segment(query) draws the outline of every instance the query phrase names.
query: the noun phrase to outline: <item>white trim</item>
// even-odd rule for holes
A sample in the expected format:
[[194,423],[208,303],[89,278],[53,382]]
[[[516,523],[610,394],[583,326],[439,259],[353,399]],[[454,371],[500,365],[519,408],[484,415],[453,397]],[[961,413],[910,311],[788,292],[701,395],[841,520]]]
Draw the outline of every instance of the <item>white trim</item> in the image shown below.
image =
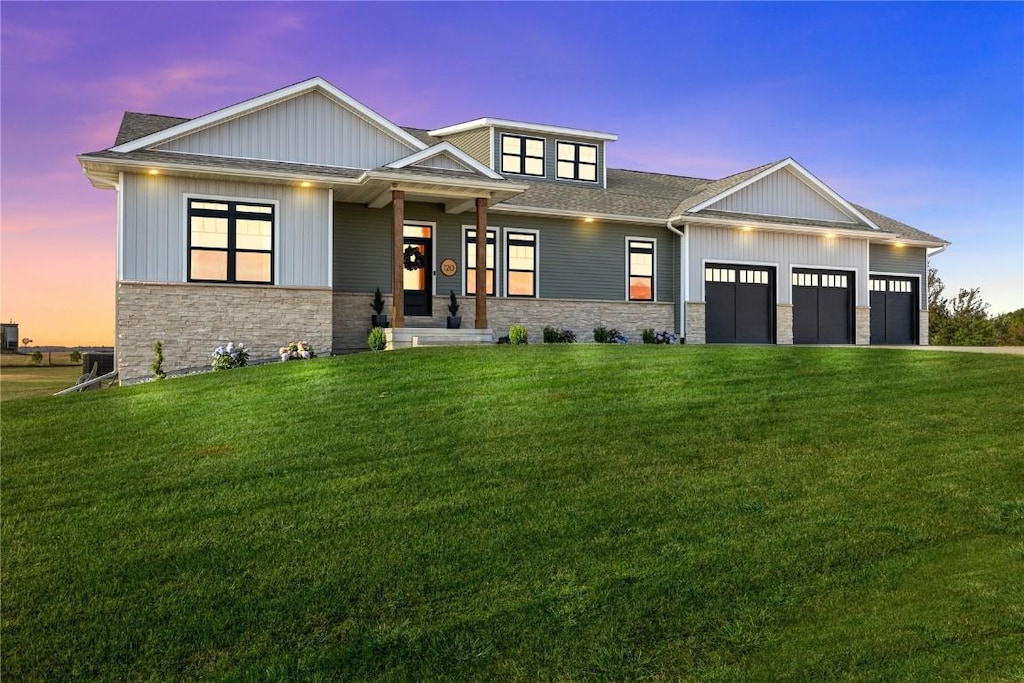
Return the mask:
[[[602,156],[600,146],[592,142],[583,142],[554,138],[554,181],[559,182],[582,183],[588,185],[595,185],[600,186],[600,174],[597,172],[602,165]],[[558,152],[558,144],[594,147],[595,151],[595,179],[591,181],[575,178],[561,178],[558,174],[558,165],[559,161]],[[576,161],[577,168],[580,163]]]
[[429,131],[428,134],[434,136],[446,136],[487,126],[493,128],[504,128],[514,130],[531,131],[556,135],[564,135],[599,140],[614,141],[618,139],[617,135],[608,133],[540,124],[535,124],[510,120],[485,117]]
[[[647,237],[626,235],[624,239],[624,245],[626,257],[624,279],[625,277],[625,301],[628,303],[645,303],[658,302],[657,289],[658,276],[657,261],[657,237]],[[629,290],[631,269],[630,254],[630,243],[634,241],[639,242],[647,242],[653,244],[652,279],[652,300],[631,300]]]
[[117,258],[116,259],[116,277],[118,282],[122,281],[124,277],[124,242],[125,198],[124,171],[118,171],[118,181],[116,186],[117,196],[117,214],[116,237]]
[[488,153],[489,166],[492,170],[496,170],[495,157],[495,130],[492,126],[489,130],[489,155]]
[[[92,157],[83,157],[82,161],[88,163],[144,169],[154,169],[163,171],[178,170],[188,173],[200,173],[217,176],[242,177],[251,181],[255,178],[294,181],[306,181],[319,184],[356,185],[362,184],[368,176],[366,171],[355,177],[326,176],[286,171],[273,171],[197,165],[182,163],[146,161],[134,159],[116,159]],[[239,162],[247,160],[239,158]]]
[[793,158],[787,158],[744,181],[735,185],[707,200],[687,210],[687,213],[695,213],[714,204],[756,182],[783,169],[788,168],[796,172],[809,187],[838,208],[844,213],[851,214],[875,230],[881,231],[881,228],[859,211],[843,198],[801,166]]
[[[268,287],[275,287],[281,285],[280,271],[281,267],[280,251],[281,227],[283,216],[280,208],[281,200],[277,199],[258,198],[218,195],[188,192],[182,192],[183,207],[182,212],[183,223],[184,255],[182,266],[182,284],[211,284],[235,286],[240,284]],[[193,283],[188,280],[189,250],[189,216],[188,205],[190,199],[205,201],[240,202],[262,205],[274,204],[273,242],[271,256],[274,266],[273,281],[269,283],[253,283],[217,282]]]
[[684,223],[681,241],[681,246],[680,293],[681,297],[680,314],[680,337],[685,339],[686,333],[686,307],[689,294],[689,275],[690,265],[688,261],[689,255],[689,226]]
[[[460,261],[462,266],[462,275],[461,279],[462,285],[462,296],[476,296],[468,293],[467,238],[467,231],[472,230],[475,232],[477,228],[475,224],[462,224]],[[495,232],[494,257],[494,293],[490,296],[497,299],[499,295],[499,258],[500,236],[500,227],[487,225],[486,229],[486,233]],[[486,262],[484,265],[486,271]]]
[[430,245],[431,255],[431,291],[430,295],[431,303],[431,315],[433,315],[433,306],[432,299],[437,294],[436,289],[436,284],[437,274],[436,265],[437,255],[436,250],[437,226],[437,222],[405,218],[403,222],[403,231],[405,226],[414,227],[431,227]]
[[[501,237],[504,257],[502,261],[503,285],[503,297],[515,299],[540,299],[540,231],[536,229],[511,227],[503,227]],[[533,297],[519,295],[509,296],[508,291],[508,237],[509,233],[535,234],[534,251],[534,284],[535,292]]]
[[327,260],[327,276],[328,286],[333,288],[333,263],[334,241],[334,213],[333,209],[334,201],[334,192],[333,188],[328,188],[328,237]]
[[780,264],[776,262],[750,261],[715,258],[702,258],[700,271],[701,277],[701,301],[696,303],[702,303],[706,304],[706,270],[708,261],[728,266],[732,265],[741,266],[752,266],[771,267],[775,269],[776,278],[775,287],[775,305],[777,306],[781,303],[779,297],[779,278]]
[[607,160],[607,152],[606,143],[602,141],[601,146],[602,173],[603,177],[601,185],[602,189],[607,189],[608,184],[607,181],[607,171],[608,167]]
[[390,163],[385,167],[395,169],[403,169],[428,159],[447,153],[470,170],[475,171],[495,180],[505,180],[502,176],[481,163],[447,141],[440,143]]
[[800,225],[781,223],[772,223],[753,220],[748,221],[726,218],[695,215],[674,216],[671,221],[680,221],[684,220],[690,223],[721,227],[742,227],[747,226],[768,231],[782,233],[799,233],[821,235],[831,233],[838,237],[862,239],[868,239],[872,242],[879,243],[901,242],[910,246],[932,246],[940,243],[929,241],[915,240],[901,236],[895,233],[881,232],[880,234],[863,230],[853,230],[834,227]]
[[609,222],[630,223],[665,227],[665,219],[609,214],[592,213],[539,208],[534,207],[497,204],[489,208],[489,212],[498,213],[532,215],[550,216],[560,218],[574,218],[579,219],[592,218],[596,221],[601,220]]
[[253,112],[314,91],[318,91],[339,103],[348,107],[369,123],[415,150],[424,149],[427,145],[364,105],[343,92],[322,78],[315,77],[210,113],[143,137],[111,148],[114,152],[130,152],[170,141],[200,130]]

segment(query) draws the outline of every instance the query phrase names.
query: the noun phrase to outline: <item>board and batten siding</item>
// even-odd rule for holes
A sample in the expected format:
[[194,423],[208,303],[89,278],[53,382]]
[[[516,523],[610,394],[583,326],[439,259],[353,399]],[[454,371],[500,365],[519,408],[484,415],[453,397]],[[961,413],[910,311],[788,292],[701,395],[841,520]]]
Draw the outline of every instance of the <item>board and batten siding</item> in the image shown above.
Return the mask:
[[490,167],[491,163],[490,151],[490,127],[483,127],[446,136],[440,139],[449,142],[463,151],[484,165]]
[[[612,223],[586,223],[580,220],[537,217],[491,212],[487,215],[489,228],[499,230],[498,263],[499,292],[503,293],[502,273],[505,260],[504,239],[505,230],[525,229],[539,232],[539,298],[623,301],[627,300],[626,281],[626,236],[656,239],[656,297],[659,302],[676,302],[679,282],[679,239],[664,228]],[[391,208],[369,209],[362,205],[336,203],[334,218],[334,290],[342,292],[372,292],[378,286],[384,294],[391,291]],[[411,224],[419,221],[435,223],[437,227],[434,237],[434,265],[450,257],[459,265],[454,277],[445,277],[438,270],[435,275],[435,294],[443,296],[451,290],[462,295],[465,267],[463,251],[463,226],[475,227],[475,213],[471,211],[456,215],[445,214],[441,205],[406,203],[405,220]]]
[[[590,187],[604,187],[605,171],[605,142],[600,140],[591,140],[566,136],[518,130],[494,128],[494,170],[512,179],[523,179],[529,181],[536,181],[545,180],[577,186]],[[512,174],[505,174],[501,167],[502,134],[543,139],[545,143],[545,177]],[[558,141],[593,145],[597,147],[597,182],[566,180],[557,179],[557,145]]]
[[851,217],[843,212],[787,169],[781,169],[711,205],[708,209],[785,217],[846,222],[852,222]]
[[154,149],[191,153],[369,169],[389,163],[416,151],[413,147],[344,106],[317,92],[310,92],[160,145]]
[[763,231],[745,232],[739,229],[698,226],[688,226],[688,254],[689,300],[695,302],[702,301],[705,262],[777,264],[776,280],[778,287],[778,304],[792,304],[791,274],[793,266],[850,269],[855,269],[856,305],[868,305],[868,269],[866,240],[839,238],[828,239],[823,236],[791,234]]
[[870,273],[895,273],[920,276],[920,309],[927,310],[927,249],[922,247],[898,247],[887,244],[870,244]]
[[439,154],[416,164],[410,168],[414,169],[417,167],[423,167],[447,170],[452,170],[465,172],[471,169],[465,164],[457,160],[446,154]]
[[125,173],[123,188],[124,209],[122,251],[122,280],[156,282],[184,282],[186,278],[187,239],[186,196],[209,197],[278,202],[275,230],[274,258],[278,277],[274,280],[277,285],[323,287],[329,284],[327,252],[329,245],[329,196],[327,190],[262,184]]

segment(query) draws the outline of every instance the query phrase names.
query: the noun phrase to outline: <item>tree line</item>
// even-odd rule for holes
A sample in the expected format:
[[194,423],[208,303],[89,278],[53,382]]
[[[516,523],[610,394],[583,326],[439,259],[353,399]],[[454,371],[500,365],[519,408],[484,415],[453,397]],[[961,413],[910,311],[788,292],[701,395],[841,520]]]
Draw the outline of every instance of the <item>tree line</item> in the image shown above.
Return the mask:
[[960,289],[955,297],[945,298],[945,287],[934,268],[928,268],[928,281],[929,344],[936,346],[1015,346],[1024,345],[1024,308],[993,317],[988,314],[989,305],[981,299],[980,288]]

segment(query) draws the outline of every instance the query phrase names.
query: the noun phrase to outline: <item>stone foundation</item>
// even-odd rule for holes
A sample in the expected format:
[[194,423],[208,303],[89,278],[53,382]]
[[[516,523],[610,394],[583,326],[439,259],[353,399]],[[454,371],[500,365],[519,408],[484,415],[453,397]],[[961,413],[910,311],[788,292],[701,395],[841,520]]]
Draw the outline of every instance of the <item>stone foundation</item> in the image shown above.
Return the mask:
[[919,345],[925,346],[929,345],[929,317],[928,310],[927,309],[919,311]]
[[793,304],[777,304],[776,309],[776,343],[780,345],[793,345]]
[[701,302],[687,302],[685,307],[686,309],[686,317],[685,340],[686,344],[706,344],[706,338],[705,304]]
[[278,358],[279,347],[292,341],[307,341],[318,355],[329,355],[331,351],[331,290],[324,288],[273,287],[243,285],[121,282],[117,285],[116,317],[117,321],[116,358],[120,381],[128,383],[152,377],[153,345],[156,340],[162,341],[163,367],[165,372],[210,367],[211,355],[216,347],[231,342],[243,342],[249,350],[251,360]]
[[855,345],[870,345],[870,306],[857,306],[855,314]]

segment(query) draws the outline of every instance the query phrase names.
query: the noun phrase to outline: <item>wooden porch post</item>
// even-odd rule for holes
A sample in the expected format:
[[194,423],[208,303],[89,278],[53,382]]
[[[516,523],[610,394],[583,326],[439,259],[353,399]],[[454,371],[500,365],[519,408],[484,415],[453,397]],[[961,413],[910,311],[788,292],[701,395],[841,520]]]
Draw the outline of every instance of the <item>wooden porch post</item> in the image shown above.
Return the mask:
[[391,320],[393,328],[404,328],[404,280],[403,276],[404,262],[403,252],[404,236],[404,191],[398,190],[392,190],[393,217],[392,252],[393,276],[392,289],[392,311]]
[[[487,272],[486,260],[487,250],[487,210],[488,198],[477,197],[476,202],[476,262],[475,311],[475,329],[488,329],[487,312],[487,282],[486,278]],[[495,267],[495,277],[497,277],[497,271]]]

